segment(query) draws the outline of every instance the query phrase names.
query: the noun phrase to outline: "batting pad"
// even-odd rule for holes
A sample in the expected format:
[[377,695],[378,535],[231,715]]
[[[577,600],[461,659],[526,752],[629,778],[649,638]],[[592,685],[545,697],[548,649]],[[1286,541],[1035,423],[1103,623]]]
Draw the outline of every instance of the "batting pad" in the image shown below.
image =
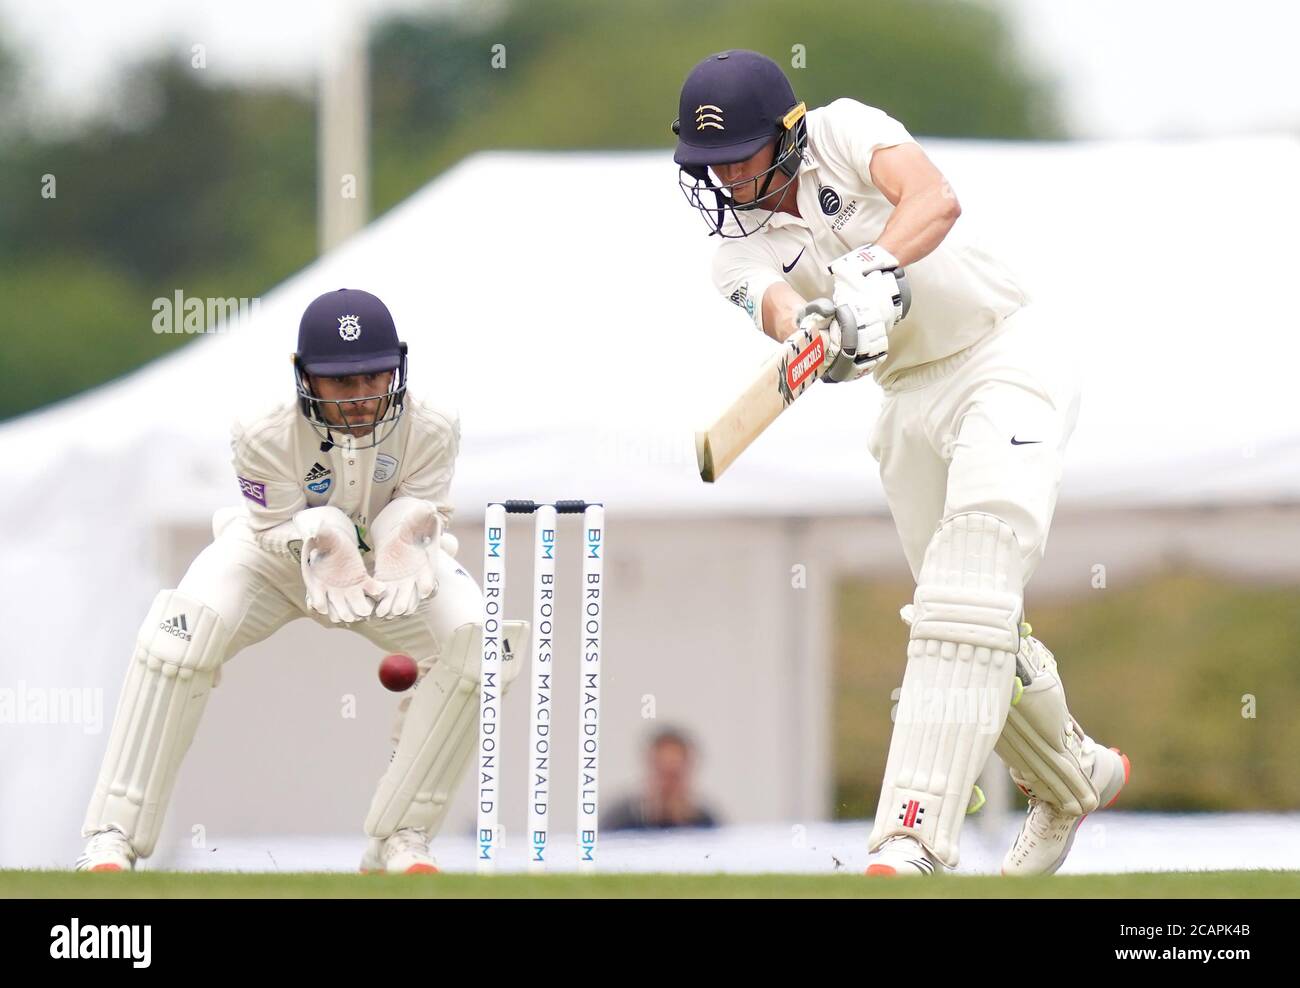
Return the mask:
[[1013,780],[1026,794],[1042,799],[1073,815],[1081,815],[1095,811],[1101,798],[1091,776],[1095,753],[1092,745],[1067,708],[1065,694],[1052,653],[1035,638],[1026,637],[1021,645],[1021,659],[1028,667],[1032,680],[1011,710],[995,749],[1010,769]]
[[908,656],[870,848],[874,852],[891,835],[915,836],[945,867],[956,868],[959,859],[958,838],[974,785],[1005,724],[1014,681],[1023,591],[1021,553],[1012,528],[993,515],[971,512],[944,519],[927,548],[915,594]]
[[[474,622],[457,628],[417,688],[405,716],[396,751],[378,787],[365,822],[365,831],[370,837],[382,839],[403,828],[420,828],[432,837],[440,830],[452,793],[468,767],[476,739],[482,643],[482,626]],[[528,622],[504,621],[502,637],[511,650],[503,656],[502,675],[503,694],[519,674],[520,664],[516,657],[527,654]]]
[[179,766],[191,743],[228,643],[228,634],[218,613],[193,597],[176,590],[163,590],[157,594],[138,634],[136,648],[119,699],[110,738],[82,831],[84,837],[112,826],[123,832],[139,856],[146,857],[154,850]]

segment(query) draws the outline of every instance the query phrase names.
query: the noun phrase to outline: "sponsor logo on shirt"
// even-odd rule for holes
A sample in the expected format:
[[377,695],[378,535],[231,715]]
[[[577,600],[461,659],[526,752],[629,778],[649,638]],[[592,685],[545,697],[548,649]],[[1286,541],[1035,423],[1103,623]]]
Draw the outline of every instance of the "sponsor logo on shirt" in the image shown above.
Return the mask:
[[840,195],[832,187],[824,186],[818,190],[818,199],[822,212],[828,216],[835,216],[840,210],[843,204]]
[[377,456],[375,469],[373,476],[373,482],[380,483],[387,481],[396,473],[396,469],[398,465],[398,459],[386,453],[382,453]]
[[323,494],[328,491],[332,483],[332,470],[328,467],[316,462],[303,480],[307,489],[317,494]]
[[241,493],[245,497],[265,507],[267,506],[266,493],[266,487],[265,483],[257,482],[241,477],[237,477]]
[[749,296],[748,287],[748,282],[744,282],[730,295],[730,301],[745,310],[752,317],[754,313],[754,302]]

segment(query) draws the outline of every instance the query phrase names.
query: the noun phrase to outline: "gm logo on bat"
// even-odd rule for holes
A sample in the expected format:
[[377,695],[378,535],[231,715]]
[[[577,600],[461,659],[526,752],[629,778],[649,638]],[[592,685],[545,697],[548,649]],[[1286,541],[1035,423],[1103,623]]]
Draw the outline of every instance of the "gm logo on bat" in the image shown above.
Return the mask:
[[824,362],[825,353],[824,338],[819,335],[813,339],[808,347],[796,354],[786,367],[786,384],[792,397],[808,379]]

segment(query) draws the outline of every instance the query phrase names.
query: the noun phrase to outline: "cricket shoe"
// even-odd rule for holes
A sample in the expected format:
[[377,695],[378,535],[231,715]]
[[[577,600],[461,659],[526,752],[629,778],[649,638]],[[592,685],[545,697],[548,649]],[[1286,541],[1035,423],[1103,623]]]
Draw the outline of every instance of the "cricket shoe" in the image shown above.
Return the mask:
[[360,868],[361,873],[414,874],[434,874],[438,872],[435,860],[429,853],[429,837],[424,830],[415,828],[401,828],[385,839],[372,838],[362,860]]
[[137,858],[137,854],[125,836],[114,827],[94,833],[89,839],[84,851],[74,864],[77,871],[103,872],[120,872],[133,870]]
[[[1001,871],[1002,875],[1035,875],[1056,873],[1068,855],[1079,827],[1088,814],[1078,815],[1067,813],[1045,800],[1031,796],[1027,815],[1018,835],[1003,861]],[[1103,749],[1098,746],[1091,775],[1099,793],[1099,808],[1106,809],[1113,805],[1130,776],[1131,768],[1128,757],[1116,748]]]
[[940,875],[944,869],[916,838],[909,835],[899,834],[886,839],[864,873],[869,876]]

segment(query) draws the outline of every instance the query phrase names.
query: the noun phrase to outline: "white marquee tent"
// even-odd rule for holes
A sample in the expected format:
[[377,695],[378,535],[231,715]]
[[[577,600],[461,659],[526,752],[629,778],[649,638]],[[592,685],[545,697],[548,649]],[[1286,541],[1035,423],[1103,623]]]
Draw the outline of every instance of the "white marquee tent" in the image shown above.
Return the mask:
[[[692,431],[730,399],[769,346],[708,283],[711,242],[681,199],[665,152],[629,154],[486,154],[474,156],[275,289],[238,330],[215,334],[100,389],[0,426],[10,496],[4,509],[2,688],[99,690],[102,724],[25,723],[20,709],[0,724],[0,803],[29,808],[0,818],[0,866],[55,864],[70,857],[135,630],[155,590],[173,585],[204,540],[212,510],[237,501],[226,437],[234,408],[288,397],[297,319],[311,297],[338,286],[364,287],[386,300],[411,348],[412,390],[460,408],[464,440],[456,483],[464,561],[478,571],[475,522],[490,497],[599,497],[608,503],[611,560],[605,792],[627,791],[638,775],[637,744],[657,721],[687,724],[703,742],[702,784],[726,818],[743,821],[818,820],[829,814],[829,582],[842,571],[906,575],[865,443],[880,398],[874,383],[813,390],[712,487],[696,477]],[[1062,589],[1086,586],[1079,568],[1112,557],[1140,566],[1138,547],[1271,574],[1300,571],[1295,506],[1300,503],[1300,325],[1289,300],[1300,256],[1291,246],[1300,222],[1300,140],[1265,137],[1193,143],[1022,144],[927,141],[965,207],[958,233],[976,229],[1021,272],[1085,374],[1085,397],[1043,579]],[[165,843],[263,831],[355,832],[386,753],[388,714],[359,641],[299,622],[229,666],[181,779]],[[346,723],[337,707],[346,693],[368,714]],[[791,592],[794,565],[810,573],[808,593]],[[460,798],[451,826],[465,826],[469,800]]]

